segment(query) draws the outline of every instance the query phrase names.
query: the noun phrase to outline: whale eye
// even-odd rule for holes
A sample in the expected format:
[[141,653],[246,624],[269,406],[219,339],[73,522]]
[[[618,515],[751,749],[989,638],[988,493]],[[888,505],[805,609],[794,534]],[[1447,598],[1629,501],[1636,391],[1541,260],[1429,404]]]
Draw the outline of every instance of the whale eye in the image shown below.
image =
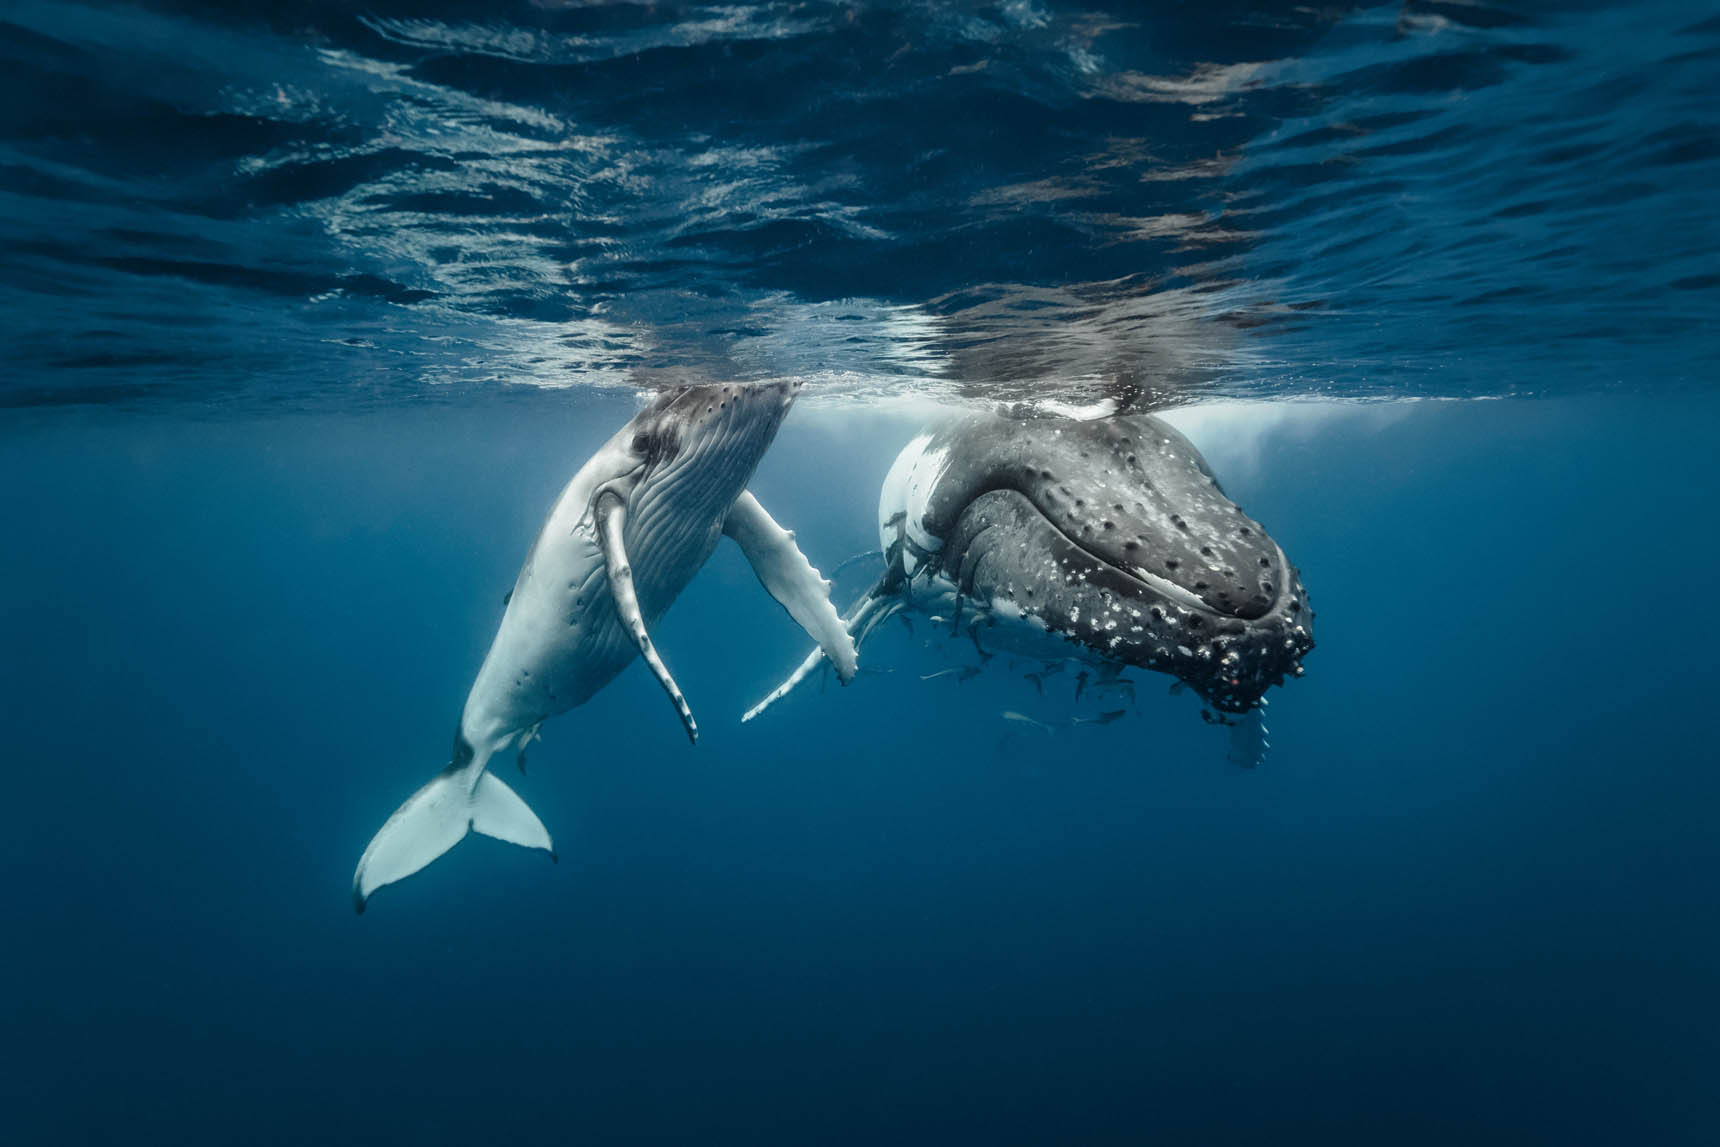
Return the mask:
[[632,441],[632,452],[648,465],[656,465],[673,459],[679,452],[680,439],[673,425],[658,425],[638,431]]

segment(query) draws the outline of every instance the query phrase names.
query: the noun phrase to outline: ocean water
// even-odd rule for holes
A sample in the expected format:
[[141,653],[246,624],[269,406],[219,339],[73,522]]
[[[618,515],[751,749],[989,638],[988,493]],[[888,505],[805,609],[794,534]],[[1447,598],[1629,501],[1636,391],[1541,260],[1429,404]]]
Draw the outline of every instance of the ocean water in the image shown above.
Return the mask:
[[[1706,1144],[1720,1139],[1720,756],[1714,746],[1720,315],[1720,17],[1698,3],[1066,4],[84,4],[0,3],[0,710],[10,737],[0,987],[0,1139],[7,1143]],[[653,633],[702,725],[695,748],[641,665],[544,729],[525,776],[502,769],[556,837],[560,860],[477,836],[352,914],[352,866],[385,817],[436,769],[521,562],[559,489],[655,386],[787,377],[806,385],[751,487],[826,573],[875,546],[879,486],[895,454],[929,419],[1009,403],[1165,412],[1300,568],[1320,618],[1306,676],[1271,691],[1269,755],[1239,769],[1193,697],[1144,672],[1117,722],[1070,725],[1096,704],[1004,657],[959,683],[946,640],[892,623],[867,645],[854,683],[806,688],[744,726],[739,716],[799,661],[807,641],[725,543]],[[877,573],[865,558],[836,575],[843,606]]]

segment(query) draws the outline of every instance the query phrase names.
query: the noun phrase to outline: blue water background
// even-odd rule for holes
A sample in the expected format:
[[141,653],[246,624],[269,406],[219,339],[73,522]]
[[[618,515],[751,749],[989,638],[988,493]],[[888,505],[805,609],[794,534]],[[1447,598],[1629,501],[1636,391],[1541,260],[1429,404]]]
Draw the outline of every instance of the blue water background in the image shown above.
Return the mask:
[[[655,684],[637,665],[587,707],[548,724],[519,788],[557,835],[561,863],[477,837],[353,918],[346,892],[353,861],[384,815],[446,758],[449,731],[541,509],[622,409],[459,412],[242,424],[62,428],[7,440],[0,485],[13,496],[3,678],[12,735],[7,1041],[10,1116],[41,1142],[1403,1142],[1704,1142],[1716,1126],[1716,775],[1709,715],[1719,680],[1713,612],[1690,606],[1717,554],[1706,522],[1720,486],[1705,457],[1715,405],[1592,401],[1436,405],[1283,427],[1233,448],[1207,427],[1234,493],[1301,562],[1322,617],[1308,676],[1275,695],[1271,760],[1254,772],[1226,765],[1223,740],[1151,677],[1130,719],[1022,739],[999,715],[1008,706],[1049,721],[1080,711],[1052,679],[1045,699],[1003,668],[964,686],[917,679],[939,662],[904,631],[880,636],[868,662],[896,671],[800,697],[744,728],[736,715],[799,655],[803,640],[733,551],[721,550],[658,632],[706,734],[692,750]],[[822,563],[864,546],[873,485],[910,423],[795,414],[754,487]]]
[[[0,854],[0,1140],[7,1143],[1708,1144],[1720,1137],[1716,750],[1714,363],[1720,360],[1720,21],[1690,3],[1293,5],[856,4],[91,6],[18,0],[0,7],[0,671],[10,770]],[[388,812],[445,761],[455,720],[524,554],[561,484],[657,382],[787,375],[808,383],[753,488],[823,569],[872,546],[878,481],[932,410],[1024,398],[1172,404],[1227,486],[1299,564],[1320,619],[1306,677],[1272,693],[1267,763],[1238,770],[1191,698],[1144,674],[1128,717],[1105,727],[1061,723],[1111,707],[1001,662],[976,681],[920,680],[961,653],[892,623],[849,688],[808,689],[748,726],[737,717],[801,657],[805,639],[725,545],[655,634],[705,731],[693,750],[653,680],[636,665],[583,709],[549,722],[518,787],[556,837],[561,863],[478,837],[352,915],[354,862]]]

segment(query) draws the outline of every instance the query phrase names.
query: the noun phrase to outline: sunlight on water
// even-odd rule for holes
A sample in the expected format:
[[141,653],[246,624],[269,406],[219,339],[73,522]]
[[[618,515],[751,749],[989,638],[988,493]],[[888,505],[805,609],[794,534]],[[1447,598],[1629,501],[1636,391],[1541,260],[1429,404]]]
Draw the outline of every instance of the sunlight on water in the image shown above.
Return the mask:
[[1233,397],[1523,394],[1700,382],[1716,306],[1720,231],[1708,206],[1720,159],[1711,93],[1714,29],[1671,0],[1574,11],[1437,2],[1312,10],[1264,0],[1246,13],[1179,11],[1163,23],[1055,5],[551,6],[482,16],[296,6],[292,18],[21,2],[1,43],[17,97],[0,147],[11,404],[181,401],[224,408],[329,407],[499,386],[648,386],[673,379],[804,377],[847,399],[921,391],[947,401],[1120,395],[1146,407],[1206,394]]

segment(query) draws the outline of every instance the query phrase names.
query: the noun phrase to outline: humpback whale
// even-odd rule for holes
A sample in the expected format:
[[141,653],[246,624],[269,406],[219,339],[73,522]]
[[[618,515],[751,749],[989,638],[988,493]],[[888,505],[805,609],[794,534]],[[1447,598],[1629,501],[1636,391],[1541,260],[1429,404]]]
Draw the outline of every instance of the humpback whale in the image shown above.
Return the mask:
[[764,586],[817,643],[845,683],[856,671],[855,644],[829,600],[826,582],[746,487],[799,390],[798,381],[765,384],[682,386],[662,393],[597,451],[561,492],[508,595],[503,619],[467,697],[448,765],[390,816],[365,850],[353,878],[354,907],[362,913],[373,891],[417,872],[473,831],[554,855],[551,836],[525,802],[487,768],[494,755],[512,746],[522,753],[543,720],[587,702],[637,656],[645,661],[674,706],[691,742],[698,730],[689,706],[648,634],[725,535],[737,543]]
[[[1037,412],[966,415],[915,437],[898,456],[882,486],[878,524],[886,569],[845,619],[859,645],[888,617],[908,610],[931,616],[972,641],[984,657],[997,650],[1057,663],[1073,659],[1112,676],[1127,666],[1167,673],[1186,683],[1229,724],[1233,715],[1256,713],[1268,688],[1302,672],[1301,660],[1312,648],[1313,613],[1298,571],[1263,527],[1229,499],[1194,445],[1163,420],[1139,413],[1087,420]],[[787,680],[744,716],[748,721],[787,693],[821,663],[824,654],[815,649]]]

